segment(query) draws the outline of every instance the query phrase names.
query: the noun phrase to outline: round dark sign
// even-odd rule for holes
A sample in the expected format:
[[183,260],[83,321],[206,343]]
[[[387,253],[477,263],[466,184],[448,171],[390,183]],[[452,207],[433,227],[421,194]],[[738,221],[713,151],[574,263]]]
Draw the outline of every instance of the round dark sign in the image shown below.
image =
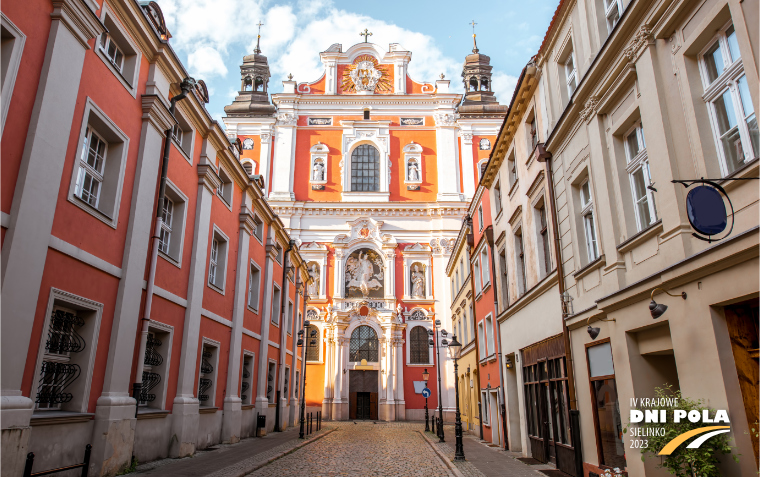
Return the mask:
[[727,225],[727,214],[723,198],[718,190],[713,187],[706,185],[700,185],[690,190],[686,198],[688,218],[692,227],[701,234],[709,236],[716,235],[724,231]]

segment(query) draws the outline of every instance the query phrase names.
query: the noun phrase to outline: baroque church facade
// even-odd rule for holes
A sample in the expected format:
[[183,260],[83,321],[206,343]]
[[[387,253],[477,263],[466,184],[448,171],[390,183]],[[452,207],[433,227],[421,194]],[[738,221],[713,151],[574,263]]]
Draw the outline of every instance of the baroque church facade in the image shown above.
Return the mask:
[[[475,47],[463,64],[464,95],[450,92],[450,80],[443,76],[432,82],[412,80],[407,71],[413,54],[398,44],[378,45],[363,41],[345,50],[337,43],[319,54],[325,71],[319,79],[305,82],[283,81],[283,93],[269,95],[269,66],[259,48],[242,60],[240,93],[227,108],[224,121],[229,139],[241,145],[240,161],[249,174],[262,178],[268,201],[297,245],[311,275],[304,318],[310,322],[306,335],[306,412],[321,411],[324,419],[355,419],[408,420],[424,418],[425,401],[421,393],[426,383],[432,391],[428,406],[437,409],[439,385],[445,418],[452,418],[455,407],[453,366],[444,347],[435,347],[451,336],[451,289],[445,270],[461,224],[480,178],[479,169],[487,161],[507,108],[498,103],[491,89],[491,61]],[[422,380],[426,370],[430,375],[427,383]]]

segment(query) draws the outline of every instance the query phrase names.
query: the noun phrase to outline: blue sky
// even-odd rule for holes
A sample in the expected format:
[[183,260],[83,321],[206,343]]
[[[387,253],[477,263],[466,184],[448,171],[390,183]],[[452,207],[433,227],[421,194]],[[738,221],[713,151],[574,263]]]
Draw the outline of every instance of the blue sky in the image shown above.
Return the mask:
[[320,77],[323,69],[318,54],[334,43],[342,43],[344,50],[364,39],[358,35],[366,27],[373,33],[369,40],[386,48],[389,43],[398,43],[413,53],[408,72],[416,81],[434,81],[441,72],[452,81],[452,89],[458,93],[464,90],[459,76],[464,58],[472,49],[472,28],[469,23],[474,19],[480,52],[490,56],[494,68],[493,87],[501,103],[508,103],[521,69],[537,51],[559,0],[448,1],[426,2],[416,0],[398,1],[299,0],[287,2],[262,0],[161,0],[160,4],[173,37],[171,43],[193,77],[207,81],[211,95],[208,111],[218,120],[223,116],[223,107],[231,102],[240,84],[239,66],[244,55],[252,51],[256,42],[257,22],[263,21],[261,51],[268,57],[272,75],[269,86],[270,93],[281,92],[283,81],[290,72],[298,82],[314,81]]

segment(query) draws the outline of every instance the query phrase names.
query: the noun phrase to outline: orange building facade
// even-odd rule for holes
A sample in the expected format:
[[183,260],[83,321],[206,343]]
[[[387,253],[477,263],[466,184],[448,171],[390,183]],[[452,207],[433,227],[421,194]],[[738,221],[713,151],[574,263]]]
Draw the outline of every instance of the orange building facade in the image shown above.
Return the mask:
[[[476,114],[464,114],[463,95],[449,92],[450,81],[443,77],[433,82],[415,82],[406,71],[413,54],[394,43],[386,49],[365,41],[345,50],[337,43],[320,54],[325,73],[313,82],[283,81],[284,92],[267,96],[268,64],[259,49],[244,58],[241,68],[241,91],[233,103],[225,108],[227,135],[243,144],[242,162],[249,171],[262,177],[269,202],[296,243],[309,271],[307,317],[306,410],[321,410],[327,419],[355,419],[408,420],[424,418],[425,401],[421,393],[426,384],[433,391],[428,406],[437,409],[440,397],[445,419],[454,419],[454,367],[443,348],[438,359],[434,344],[452,332],[449,286],[445,268],[475,189],[478,164],[486,161],[506,109],[497,104],[490,89],[489,57],[470,55],[464,69],[468,95],[475,95]],[[428,384],[421,378],[426,368],[430,375]]]

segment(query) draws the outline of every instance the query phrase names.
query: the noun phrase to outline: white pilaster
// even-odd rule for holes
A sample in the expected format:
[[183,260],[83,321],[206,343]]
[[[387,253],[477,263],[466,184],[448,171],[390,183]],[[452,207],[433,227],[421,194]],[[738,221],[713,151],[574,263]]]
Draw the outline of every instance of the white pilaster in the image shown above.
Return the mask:
[[463,192],[466,200],[471,200],[474,195],[477,182],[477,177],[474,170],[473,137],[473,133],[471,129],[463,130],[460,133],[462,143],[461,158],[462,166]]
[[271,152],[271,146],[273,139],[273,129],[269,128],[260,132],[260,138],[259,174],[263,176],[265,184],[264,191],[265,194],[272,190],[270,174]]
[[456,135],[457,128],[456,115],[453,109],[442,109],[434,114],[436,126],[436,137],[438,180],[438,188],[437,201],[460,201],[464,198],[460,192],[460,182],[458,152],[458,143]]
[[275,137],[273,171],[273,176],[271,192],[269,196],[269,200],[291,201],[295,199],[293,188],[296,136],[296,126],[298,117],[293,110],[285,111],[282,110],[277,116],[277,123],[275,127]]

